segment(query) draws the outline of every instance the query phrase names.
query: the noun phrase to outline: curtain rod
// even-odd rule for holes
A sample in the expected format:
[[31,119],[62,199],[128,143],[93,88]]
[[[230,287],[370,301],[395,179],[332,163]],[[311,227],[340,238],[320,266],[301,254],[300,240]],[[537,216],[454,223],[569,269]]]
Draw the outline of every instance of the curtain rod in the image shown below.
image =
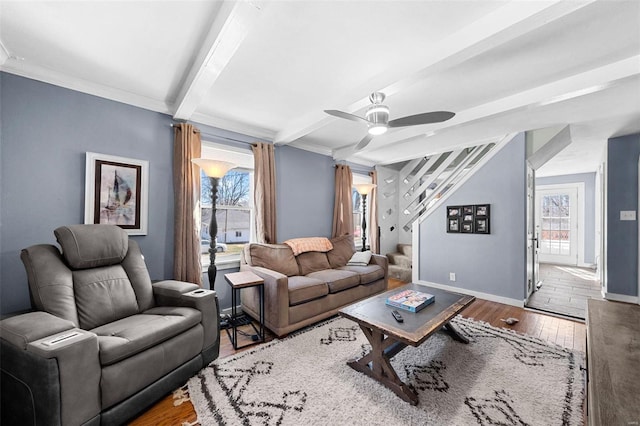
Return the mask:
[[[250,142],[242,140],[232,138],[224,136],[207,133],[205,133],[198,129],[195,129],[195,132],[199,133],[203,136],[211,138],[215,138],[227,140],[232,142],[236,142],[243,143],[248,145],[252,145],[257,142],[260,142],[258,141],[254,142]],[[170,127],[174,128],[176,126],[173,122],[172,124],[171,122]],[[177,124],[181,124],[183,123],[179,123]]]

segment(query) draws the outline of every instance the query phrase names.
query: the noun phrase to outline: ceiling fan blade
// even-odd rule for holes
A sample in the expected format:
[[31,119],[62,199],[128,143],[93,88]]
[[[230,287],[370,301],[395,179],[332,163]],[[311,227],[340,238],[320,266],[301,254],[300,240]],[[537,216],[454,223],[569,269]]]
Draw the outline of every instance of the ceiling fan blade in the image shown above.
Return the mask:
[[450,119],[455,116],[455,113],[446,111],[434,111],[436,112],[431,112],[419,114],[403,117],[389,121],[388,126],[391,127],[400,127],[416,125],[435,123],[443,122]]
[[367,146],[373,138],[373,135],[369,134],[368,134],[355,146],[355,150],[357,151],[361,150]]
[[335,117],[347,119],[353,121],[362,122],[366,124],[369,122],[365,119],[361,117],[352,114],[337,110],[324,110],[324,112]]

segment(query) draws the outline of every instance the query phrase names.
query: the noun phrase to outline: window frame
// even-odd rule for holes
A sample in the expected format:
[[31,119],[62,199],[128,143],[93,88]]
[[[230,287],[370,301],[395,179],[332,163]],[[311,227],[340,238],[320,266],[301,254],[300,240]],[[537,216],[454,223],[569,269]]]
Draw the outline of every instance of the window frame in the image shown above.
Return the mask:
[[[356,190],[355,186],[352,186],[352,208],[354,221],[353,226],[354,244],[357,251],[362,250],[362,231],[361,227],[363,214],[362,209],[362,197]],[[353,172],[352,177],[352,185],[364,183],[371,184],[373,183],[372,175]],[[366,221],[368,231],[369,229],[371,214],[371,208],[367,207],[367,216]],[[356,231],[359,230],[360,237],[356,239]],[[356,214],[359,219],[358,223],[355,222]],[[368,197],[367,203],[369,206],[370,197]],[[357,207],[353,204],[357,202]]]
[[[249,176],[249,181],[248,208],[250,212],[250,217],[249,240],[247,244],[255,241],[255,219],[253,154],[250,148],[245,149],[218,143],[208,140],[202,140],[202,148],[201,157],[215,159],[223,161],[228,161],[239,165],[230,171],[239,171],[248,172]],[[240,254],[220,256],[217,252],[215,264],[218,270],[238,268],[240,265]],[[204,272],[208,270],[210,257],[208,251],[201,252],[201,257],[202,271]],[[200,199],[199,228],[203,227],[201,221],[203,204],[205,204],[205,200]],[[209,199],[207,204],[212,204]],[[202,173],[201,175],[201,185],[202,183]]]

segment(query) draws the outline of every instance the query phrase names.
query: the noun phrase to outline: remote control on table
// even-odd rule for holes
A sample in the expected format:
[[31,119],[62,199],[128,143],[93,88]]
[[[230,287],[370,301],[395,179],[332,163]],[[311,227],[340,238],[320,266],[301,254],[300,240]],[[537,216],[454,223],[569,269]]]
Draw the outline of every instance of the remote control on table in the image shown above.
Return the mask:
[[403,322],[403,318],[401,314],[396,310],[394,310],[391,312],[393,316],[396,321],[401,323]]

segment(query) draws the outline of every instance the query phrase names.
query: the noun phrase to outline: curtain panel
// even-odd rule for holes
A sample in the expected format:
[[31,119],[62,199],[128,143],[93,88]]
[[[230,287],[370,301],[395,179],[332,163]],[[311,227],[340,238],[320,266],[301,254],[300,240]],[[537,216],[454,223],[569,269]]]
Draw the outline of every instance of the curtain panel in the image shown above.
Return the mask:
[[252,145],[252,149],[254,156],[254,202],[256,233],[257,242],[273,244],[277,242],[276,215],[276,199],[275,164],[274,145],[266,143],[257,143]]
[[352,193],[353,179],[350,167],[346,165],[336,165],[335,174],[335,195],[332,234],[333,238],[349,234],[353,234],[354,227],[353,222],[353,208]]
[[190,124],[181,123],[174,126],[174,150],[173,169],[174,191],[174,280],[195,283],[202,287],[202,267],[201,263],[199,230],[200,220],[200,169],[190,160],[201,157],[201,139],[199,130]]
[[372,183],[377,186],[373,189],[370,195],[370,199],[368,204],[370,213],[370,233],[370,248],[373,253],[380,254],[380,247],[378,227],[378,216],[377,199],[378,195],[377,178],[377,171],[374,170],[369,173],[372,179]]

